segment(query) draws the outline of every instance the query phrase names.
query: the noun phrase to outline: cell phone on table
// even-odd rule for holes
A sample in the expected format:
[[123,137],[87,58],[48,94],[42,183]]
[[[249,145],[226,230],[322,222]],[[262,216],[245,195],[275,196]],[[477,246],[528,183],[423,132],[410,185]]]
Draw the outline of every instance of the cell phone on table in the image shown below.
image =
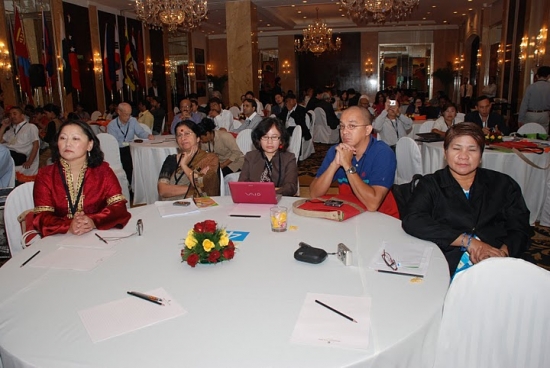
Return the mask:
[[337,207],[341,207],[343,204],[343,202],[338,200],[328,200],[324,202],[325,207],[326,206]]
[[189,206],[190,204],[190,202],[184,201],[177,201],[172,204],[175,206]]
[[396,106],[396,100],[390,100],[390,106]]

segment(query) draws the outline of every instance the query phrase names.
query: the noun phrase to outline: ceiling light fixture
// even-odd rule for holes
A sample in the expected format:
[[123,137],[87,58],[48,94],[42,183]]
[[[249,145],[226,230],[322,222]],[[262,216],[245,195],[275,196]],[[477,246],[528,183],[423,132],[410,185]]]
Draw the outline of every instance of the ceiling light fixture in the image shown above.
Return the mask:
[[398,21],[410,15],[413,10],[419,5],[420,0],[341,0],[341,6],[346,10],[349,17],[356,21],[367,23],[371,21],[379,23],[382,23],[388,20]]
[[161,29],[164,25],[168,26],[169,31],[174,32],[179,30],[188,32],[200,26],[201,22],[206,19],[207,13],[207,0],[135,0],[135,11],[138,19],[146,23],[153,29]]
[[314,24],[309,24],[307,28],[303,30],[303,44],[299,39],[295,39],[295,52],[304,52],[311,51],[315,56],[319,56],[326,51],[336,51],[341,49],[341,40],[338,36],[334,43],[332,40],[332,29],[327,27],[325,23],[320,21],[318,14],[318,8],[316,8],[317,13],[317,17]]

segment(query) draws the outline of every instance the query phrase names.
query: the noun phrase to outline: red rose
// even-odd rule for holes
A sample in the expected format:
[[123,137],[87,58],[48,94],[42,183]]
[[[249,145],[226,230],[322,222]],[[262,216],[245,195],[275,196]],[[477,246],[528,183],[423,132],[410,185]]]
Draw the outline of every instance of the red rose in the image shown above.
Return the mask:
[[209,233],[214,233],[216,230],[217,224],[215,221],[211,220],[205,220],[203,223],[204,228],[204,232]]
[[199,256],[196,254],[192,254],[187,258],[187,262],[191,267],[195,267],[199,260]]
[[223,251],[223,257],[228,260],[232,259],[234,256],[234,247],[228,246],[229,247],[225,247]]
[[193,230],[197,233],[203,233],[204,231],[204,227],[202,222],[201,222],[194,224],[194,228]]
[[235,246],[232,240],[229,240],[228,246],[234,248]]
[[216,250],[212,250],[214,251],[211,251],[208,257],[208,261],[211,263],[216,263],[218,260],[220,256],[220,252]]

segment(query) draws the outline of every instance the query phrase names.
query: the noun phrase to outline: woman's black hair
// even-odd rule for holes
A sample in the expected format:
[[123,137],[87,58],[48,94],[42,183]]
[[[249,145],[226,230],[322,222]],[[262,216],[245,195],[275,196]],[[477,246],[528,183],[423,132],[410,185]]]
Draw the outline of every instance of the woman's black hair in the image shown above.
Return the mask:
[[176,137],[177,135],[177,130],[181,125],[185,125],[186,126],[193,131],[194,134],[198,137],[205,134],[203,128],[199,126],[201,124],[197,124],[191,120],[182,120],[177,123],[175,127],[174,132],[176,132]]
[[88,166],[92,168],[101,165],[104,160],[104,154],[101,149],[99,140],[89,125],[79,120],[69,120],[61,125],[58,131],[55,136],[53,143],[51,146],[52,154],[52,161],[55,162],[59,160],[61,156],[60,157],[59,149],[57,143],[61,132],[65,126],[74,125],[79,126],[82,130],[89,140],[93,141],[93,147],[89,153],[88,160]]
[[201,135],[205,136],[208,132],[212,132],[216,129],[216,125],[215,122],[211,119],[207,117],[206,117],[202,119],[199,125],[202,129],[202,131],[203,131]]
[[261,138],[267,134],[272,127],[274,127],[279,131],[280,135],[280,151],[286,151],[289,145],[290,136],[285,127],[282,121],[277,118],[271,117],[267,117],[262,120],[256,127],[251,134],[252,141],[254,145],[259,151],[263,151],[261,145]]
[[60,114],[60,108],[56,105],[52,103],[47,103],[43,108],[44,111],[53,113],[57,118]]

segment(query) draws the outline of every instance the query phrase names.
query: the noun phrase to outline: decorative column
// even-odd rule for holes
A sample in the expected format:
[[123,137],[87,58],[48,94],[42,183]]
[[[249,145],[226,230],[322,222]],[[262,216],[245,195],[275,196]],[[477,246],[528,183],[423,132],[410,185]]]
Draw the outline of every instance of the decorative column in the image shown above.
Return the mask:
[[95,87],[97,106],[97,110],[101,112],[106,111],[105,96],[105,90],[103,84],[103,80],[102,51],[99,36],[100,32],[99,31],[97,7],[94,5],[89,5],[89,23],[91,39],[91,45],[93,56]]
[[[16,105],[16,94],[14,85],[13,80],[15,77],[15,67],[12,63],[11,68],[11,77],[7,80],[3,70],[0,73],[0,86],[4,93],[4,106],[12,105]],[[4,5],[4,1],[0,1],[0,42],[4,44],[4,49],[8,49],[8,41],[11,36],[9,36],[7,19]],[[10,60],[12,57],[10,49]]]
[[278,49],[279,75],[281,78],[281,87],[283,91],[293,90],[298,97],[299,94],[296,83],[296,58],[294,48],[294,35],[288,35],[286,36],[278,36]]

